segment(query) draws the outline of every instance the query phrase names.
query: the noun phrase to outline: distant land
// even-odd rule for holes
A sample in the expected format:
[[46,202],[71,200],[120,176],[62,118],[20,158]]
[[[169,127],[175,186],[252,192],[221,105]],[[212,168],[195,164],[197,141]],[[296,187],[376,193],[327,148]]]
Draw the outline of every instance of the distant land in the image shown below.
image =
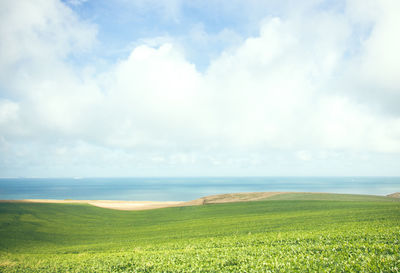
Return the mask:
[[400,198],[400,192],[398,192],[391,194],[387,195],[387,197],[396,198]]
[[[65,200],[88,200],[151,201],[190,201],[205,197],[234,193],[276,192],[285,193],[308,193],[312,192],[327,193],[371,195],[385,196],[400,191],[400,177],[152,177],[127,177],[125,178],[30,178],[0,179],[0,200],[46,199]],[[262,199],[267,196],[251,196],[251,199]]]

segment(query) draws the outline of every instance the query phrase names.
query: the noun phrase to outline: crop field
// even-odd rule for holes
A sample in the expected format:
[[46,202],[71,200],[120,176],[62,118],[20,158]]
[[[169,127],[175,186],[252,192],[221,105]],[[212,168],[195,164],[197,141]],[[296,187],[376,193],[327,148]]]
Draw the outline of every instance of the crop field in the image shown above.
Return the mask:
[[262,201],[218,204],[139,211],[118,211],[81,204],[0,203],[0,272],[400,272],[400,203],[396,199],[361,197],[345,199],[341,196],[325,195],[309,198],[305,195],[288,194],[286,199],[282,196]]

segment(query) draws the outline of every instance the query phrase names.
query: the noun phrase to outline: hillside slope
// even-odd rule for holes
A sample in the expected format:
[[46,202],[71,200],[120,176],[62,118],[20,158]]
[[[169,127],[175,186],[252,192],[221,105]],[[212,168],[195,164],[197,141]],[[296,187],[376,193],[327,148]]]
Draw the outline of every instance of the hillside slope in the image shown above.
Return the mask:
[[393,193],[386,196],[388,197],[393,198],[400,198],[400,192],[395,192],[397,193]]
[[237,193],[223,194],[207,196],[191,201],[180,204],[180,206],[193,205],[197,205],[218,204],[222,203],[243,202],[255,201],[270,200],[320,200],[343,201],[400,201],[394,198],[394,196],[383,196],[369,195],[347,194],[323,193],[319,193],[311,192],[307,193],[303,192],[250,192],[248,193]]
[[395,272],[400,265],[400,202],[375,201],[371,202],[303,200],[265,200],[267,201],[213,204],[142,211],[124,211],[110,210],[82,204],[4,203],[0,203],[0,272],[240,272],[318,272],[322,271],[341,272]]

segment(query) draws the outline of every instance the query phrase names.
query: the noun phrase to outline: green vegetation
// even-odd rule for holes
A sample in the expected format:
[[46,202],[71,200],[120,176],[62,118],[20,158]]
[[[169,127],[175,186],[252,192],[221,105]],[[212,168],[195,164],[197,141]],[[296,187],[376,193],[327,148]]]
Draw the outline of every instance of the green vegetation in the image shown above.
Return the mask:
[[268,196],[268,200],[319,200],[342,201],[400,201],[400,199],[392,197],[369,195],[344,194],[339,194],[317,193],[283,193],[285,194],[276,195],[269,197]]
[[[50,204],[0,203],[0,272],[233,272],[400,272],[400,203],[389,199],[369,201],[289,200],[268,200],[264,201],[218,204],[200,206],[171,208],[143,211],[116,211],[79,204]],[[307,199],[304,195],[298,195],[297,199]],[[288,194],[287,199],[296,199]]]

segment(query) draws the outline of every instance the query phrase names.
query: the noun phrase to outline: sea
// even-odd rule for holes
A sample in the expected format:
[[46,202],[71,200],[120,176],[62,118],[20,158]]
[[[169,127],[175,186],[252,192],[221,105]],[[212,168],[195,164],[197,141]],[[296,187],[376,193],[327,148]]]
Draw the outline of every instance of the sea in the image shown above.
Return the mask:
[[187,201],[196,199],[204,196],[217,194],[243,192],[285,191],[296,192],[316,192],[385,195],[400,191],[400,177],[165,177],[143,178],[136,177],[132,178],[0,178],[0,200],[39,199],[50,199],[99,200],[170,201]]

